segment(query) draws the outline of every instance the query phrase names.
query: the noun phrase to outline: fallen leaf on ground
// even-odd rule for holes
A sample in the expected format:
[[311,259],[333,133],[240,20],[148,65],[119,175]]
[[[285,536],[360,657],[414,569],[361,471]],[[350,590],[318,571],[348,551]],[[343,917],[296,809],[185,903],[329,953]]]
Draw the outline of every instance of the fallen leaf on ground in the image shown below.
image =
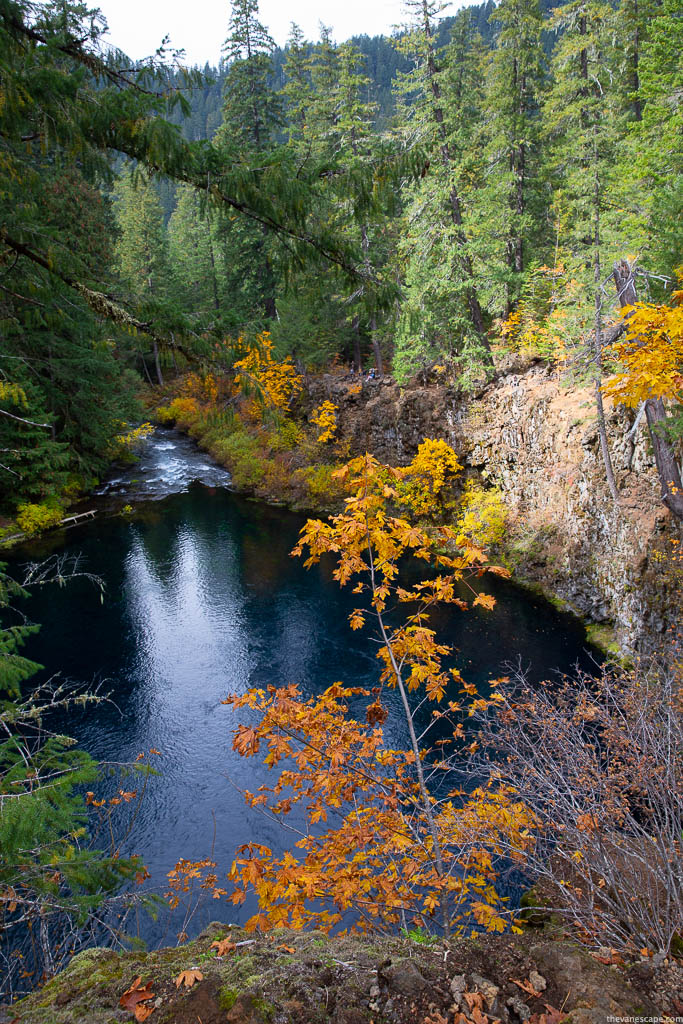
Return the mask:
[[177,988],[183,985],[187,988],[191,988],[195,983],[195,982],[203,980],[203,974],[198,969],[183,970],[174,981]]
[[567,1014],[548,1004],[544,1004],[547,1012],[534,1014],[530,1019],[529,1024],[560,1024],[568,1018]]
[[135,1009],[134,1014],[136,1021],[141,1022],[145,1021],[154,1011],[155,1007],[152,1005],[147,1005],[143,1003],[139,1003]]
[[216,948],[218,957],[221,957],[236,950],[236,945],[228,938],[213,941],[210,948]]
[[526,993],[533,997],[540,998],[541,992],[537,991],[530,981],[526,978],[523,982],[515,979],[511,979],[513,983]]
[[485,1001],[484,997],[481,993],[475,992],[464,992],[463,997],[467,1003],[470,1010],[473,1010],[474,1008],[483,1009]]
[[119,1001],[119,1005],[123,1008],[134,1014],[137,1021],[144,1021],[153,1011],[154,1007],[146,1007],[141,1004],[154,998],[155,993],[151,991],[152,981],[150,981],[143,987],[141,983],[142,979],[139,975],[133,982],[129,989],[124,992]]
[[278,947],[278,948],[288,953],[293,954],[296,952],[295,948],[284,944],[283,944]]

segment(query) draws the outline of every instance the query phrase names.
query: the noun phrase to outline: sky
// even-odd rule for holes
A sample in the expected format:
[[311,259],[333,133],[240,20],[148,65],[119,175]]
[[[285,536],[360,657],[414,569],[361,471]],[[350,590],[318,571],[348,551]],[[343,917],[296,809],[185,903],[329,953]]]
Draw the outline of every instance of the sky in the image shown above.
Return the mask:
[[[155,52],[165,34],[170,34],[173,46],[186,49],[188,63],[202,65],[207,61],[215,66],[219,60],[222,43],[226,36],[230,10],[230,0],[144,0],[93,0],[92,6],[99,6],[110,27],[109,41],[120,48],[135,60]],[[292,19],[301,26],[307,39],[317,39],[319,20],[333,28],[333,37],[338,43],[356,34],[389,34],[394,25],[404,20],[402,0],[283,0],[260,0],[260,20],[268,27],[277,45],[284,45]]]

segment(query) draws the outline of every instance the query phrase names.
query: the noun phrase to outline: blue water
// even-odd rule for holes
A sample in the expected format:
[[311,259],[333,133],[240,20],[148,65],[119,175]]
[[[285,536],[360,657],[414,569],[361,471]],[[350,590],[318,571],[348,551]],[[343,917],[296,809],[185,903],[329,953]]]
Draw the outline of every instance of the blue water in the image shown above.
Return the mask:
[[[42,677],[55,673],[111,693],[112,702],[70,714],[68,721],[55,723],[99,760],[125,762],[154,747],[162,754],[149,756],[162,773],[152,780],[125,849],[142,853],[151,875],[150,885],[163,892],[166,874],[179,858],[198,859],[212,855],[224,872],[237,846],[251,838],[279,850],[289,839],[274,822],[247,809],[238,789],[254,790],[269,777],[257,760],[243,760],[233,753],[231,730],[247,717],[220,703],[226,694],[258,685],[299,683],[304,693],[315,693],[336,680],[373,686],[378,676],[374,639],[350,631],[346,618],[355,601],[330,578],[329,565],[307,570],[291,554],[303,517],[245,499],[230,491],[228,475],[185,439],[163,430],[151,443],[140,464],[101,488],[97,519],[12,553],[12,569],[19,574],[21,562],[57,554],[79,555],[81,568],[101,577],[106,587],[103,603],[92,583],[79,579],[64,588],[39,588],[26,607],[42,631],[28,643],[26,653],[47,667]],[[498,598],[494,611],[441,609],[433,621],[442,639],[453,646],[464,678],[480,687],[518,658],[534,679],[593,664],[581,623],[506,581],[492,580],[485,588]],[[189,922],[188,933],[196,933],[206,919],[242,921],[254,907],[235,908],[223,901],[212,901]],[[160,941],[183,924],[163,916],[159,923],[143,922],[142,931],[150,942]],[[406,739],[396,703],[385,728],[392,746]],[[104,796],[120,785],[119,778],[104,779],[98,791]],[[130,502],[136,510],[132,517],[118,514],[121,505]]]

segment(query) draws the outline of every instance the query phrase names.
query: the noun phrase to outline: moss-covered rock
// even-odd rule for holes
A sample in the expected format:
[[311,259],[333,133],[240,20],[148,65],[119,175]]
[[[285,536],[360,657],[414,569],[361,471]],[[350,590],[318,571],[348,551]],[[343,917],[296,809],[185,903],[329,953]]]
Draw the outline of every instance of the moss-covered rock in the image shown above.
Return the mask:
[[[277,932],[255,937],[217,923],[188,945],[151,952],[115,952],[97,947],[78,954],[64,972],[28,998],[0,1012],[0,1024],[125,1024],[133,1021],[132,1013],[120,1006],[120,998],[138,978],[151,985],[149,1024],[306,1024],[415,1024],[426,1019],[451,1021],[465,994],[477,993],[504,1024],[517,1024],[516,1008],[523,1001],[531,1013],[543,1013],[546,1004],[575,1012],[577,1021],[604,1021],[607,1017],[670,1012],[683,984],[683,969],[672,962],[656,968],[646,962],[635,965],[630,971],[605,966],[554,931],[531,931],[521,936],[482,935],[468,939],[426,945],[407,937],[346,937],[330,939],[318,933]],[[174,983],[182,971],[196,969],[203,975],[189,989]],[[218,958],[215,940],[229,935],[235,948]],[[516,982],[533,977],[539,986],[538,997],[520,989]]]

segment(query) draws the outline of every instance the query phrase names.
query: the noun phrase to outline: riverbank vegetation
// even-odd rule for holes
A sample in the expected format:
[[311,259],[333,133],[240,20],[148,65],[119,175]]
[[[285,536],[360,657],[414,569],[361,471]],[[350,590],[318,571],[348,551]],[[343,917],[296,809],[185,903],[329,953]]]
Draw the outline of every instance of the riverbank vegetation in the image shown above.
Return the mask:
[[[43,667],[20,654],[24,642],[40,628],[28,621],[20,605],[35,587],[55,587],[84,578],[97,587],[102,583],[75,565],[59,558],[30,567],[21,586],[0,566],[0,961],[1,969],[0,996],[9,998],[30,989],[62,968],[77,950],[104,938],[115,939],[132,907],[153,909],[153,902],[147,897],[120,893],[147,878],[141,856],[122,856],[122,848],[152,767],[144,754],[132,765],[105,765],[97,762],[70,739],[49,726],[58,716],[70,716],[107,700],[105,692],[86,690],[55,675],[37,685],[29,681]],[[120,774],[121,788],[110,798],[98,800],[88,786],[100,787],[105,774]],[[129,810],[128,822],[118,811]]]

